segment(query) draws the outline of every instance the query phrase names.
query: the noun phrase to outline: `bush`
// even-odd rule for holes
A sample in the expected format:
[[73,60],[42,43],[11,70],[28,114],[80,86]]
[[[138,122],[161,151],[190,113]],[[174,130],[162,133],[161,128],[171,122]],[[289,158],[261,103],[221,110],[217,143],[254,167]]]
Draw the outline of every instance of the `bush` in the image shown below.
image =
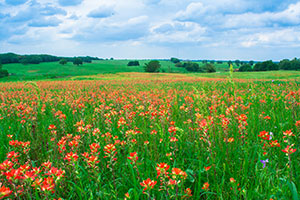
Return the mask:
[[200,66],[199,68],[199,64],[190,62],[186,63],[183,64],[185,65],[183,65],[186,70],[192,72],[197,72],[201,71]]
[[273,63],[270,59],[269,61],[265,61],[261,63],[256,63],[253,69],[253,71],[268,71],[279,70],[279,66],[275,63]]
[[127,65],[128,66],[140,66],[139,61],[129,61]]
[[204,67],[204,71],[208,73],[212,73],[216,72],[216,69],[214,65],[210,63],[207,63]]
[[151,72],[149,73],[159,72],[159,70],[161,66],[159,62],[160,61],[152,60],[154,61],[150,61],[150,62],[145,64],[144,68],[145,72]]
[[0,62],[0,78],[2,78],[8,76],[9,76],[9,74],[7,70],[2,69],[2,65]]
[[83,62],[81,58],[75,58],[73,62],[73,64],[78,66],[83,64]]
[[181,67],[181,68],[185,66],[180,62],[179,62],[175,64],[175,67]]
[[242,65],[239,69],[240,72],[246,72],[253,71],[253,70],[250,64],[246,64]]
[[59,64],[64,65],[68,63],[69,62],[65,59],[61,59],[59,62]]
[[170,61],[176,64],[177,63],[179,63],[181,61],[177,58],[171,58]]

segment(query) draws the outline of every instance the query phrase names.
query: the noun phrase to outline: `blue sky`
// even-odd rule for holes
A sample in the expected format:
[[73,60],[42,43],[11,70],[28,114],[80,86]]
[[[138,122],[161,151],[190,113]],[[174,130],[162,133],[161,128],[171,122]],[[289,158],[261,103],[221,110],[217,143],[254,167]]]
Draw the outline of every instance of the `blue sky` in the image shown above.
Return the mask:
[[87,55],[105,58],[165,58],[176,57],[188,59],[217,59],[264,60],[268,59],[277,60],[288,58],[300,57],[300,0],[210,0],[96,0],[0,0],[0,52],[14,52],[22,54],[43,53],[64,56]]

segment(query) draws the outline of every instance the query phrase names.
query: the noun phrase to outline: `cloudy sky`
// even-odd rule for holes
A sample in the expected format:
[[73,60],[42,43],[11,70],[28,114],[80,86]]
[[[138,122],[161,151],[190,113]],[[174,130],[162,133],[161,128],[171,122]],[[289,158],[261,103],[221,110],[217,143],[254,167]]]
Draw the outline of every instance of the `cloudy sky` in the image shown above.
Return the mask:
[[163,58],[176,57],[190,59],[221,59],[262,60],[270,59],[277,60],[288,58],[300,57],[300,1],[294,0],[165,0],[0,0],[0,52],[13,52],[22,54],[39,53],[45,53],[62,56],[70,56],[87,55],[105,58]]

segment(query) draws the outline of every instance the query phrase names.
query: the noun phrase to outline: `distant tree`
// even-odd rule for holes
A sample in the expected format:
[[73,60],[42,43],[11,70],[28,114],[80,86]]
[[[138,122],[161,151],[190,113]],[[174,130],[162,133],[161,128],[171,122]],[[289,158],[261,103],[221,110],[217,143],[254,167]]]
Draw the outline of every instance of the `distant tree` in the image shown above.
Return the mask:
[[198,63],[188,62],[186,63],[183,64],[183,65],[186,70],[190,72],[200,72],[201,70]]
[[75,58],[73,62],[73,64],[78,66],[83,64],[83,62],[81,58]]
[[213,60],[211,60],[210,63],[213,64],[216,62]]
[[239,69],[240,72],[246,72],[253,71],[253,70],[250,64],[246,64],[242,65]]
[[224,62],[222,61],[217,61],[217,64],[222,64]]
[[25,65],[29,64],[29,62],[27,58],[25,57],[23,58],[22,58],[18,61],[22,64]]
[[228,65],[229,66],[233,64],[233,62],[229,60],[227,63]]
[[291,63],[288,59],[284,59],[285,60],[281,60],[279,63],[279,69],[284,70],[290,70],[291,68]]
[[175,67],[181,67],[181,68],[185,66],[180,62],[179,62],[175,64]]
[[173,58],[173,57],[169,60],[174,63],[175,63],[175,64],[180,62],[181,61],[177,58]]
[[113,56],[111,59],[110,57],[110,60],[114,60]]
[[161,66],[159,62],[160,61],[154,60],[150,61],[150,62],[145,64],[144,68],[145,72],[149,72],[151,73],[155,72],[159,72],[159,70]]
[[237,65],[238,67],[241,63],[241,61],[239,60],[235,60],[236,67]]
[[9,76],[9,74],[7,70],[2,69],[2,64],[0,61],[0,78],[2,78],[8,76]]
[[291,62],[291,70],[300,70],[300,60],[296,58],[294,58]]
[[61,59],[59,62],[59,64],[64,65],[68,63],[69,62],[65,59]]
[[273,60],[267,60],[269,61],[265,61],[260,63],[256,63],[254,67],[253,66],[253,71],[268,71],[279,70],[279,68],[277,64],[273,62],[271,61]]
[[208,61],[207,60],[203,60],[202,63],[206,64]]
[[254,65],[254,61],[250,60],[252,61],[249,61],[249,65],[253,66]]
[[208,73],[212,73],[216,72],[216,69],[214,65],[210,63],[207,63],[204,67],[204,71]]
[[140,66],[140,65],[139,61],[129,61],[127,65],[128,66]]

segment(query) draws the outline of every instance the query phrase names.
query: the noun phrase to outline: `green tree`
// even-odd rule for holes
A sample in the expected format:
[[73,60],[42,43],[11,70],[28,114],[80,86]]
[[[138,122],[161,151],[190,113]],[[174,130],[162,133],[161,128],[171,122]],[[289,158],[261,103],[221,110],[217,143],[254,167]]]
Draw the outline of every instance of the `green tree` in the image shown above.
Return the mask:
[[60,59],[59,64],[64,65],[68,63],[69,62],[65,59]]
[[191,62],[186,62],[188,63],[184,63],[184,65],[183,65],[186,70],[192,72],[197,72],[201,71],[200,66],[199,68],[199,64]]
[[73,64],[78,66],[83,64],[83,63],[82,59],[78,58],[75,58],[73,62]]
[[204,71],[208,73],[212,73],[216,72],[216,69],[214,65],[210,63],[207,63],[204,67]]
[[253,70],[250,64],[246,64],[242,65],[239,69],[240,72],[244,72],[253,71]]
[[140,65],[139,61],[129,61],[127,65],[128,66],[140,66]]
[[145,64],[144,68],[145,72],[151,72],[149,73],[159,72],[159,70],[161,66],[159,62],[160,61],[154,60],[150,61],[150,62]]
[[177,58],[173,58],[173,57],[169,60],[174,63],[175,63],[175,64],[180,62],[181,61]]
[[241,61],[239,60],[235,60],[236,67],[237,65],[238,67],[241,63]]
[[254,61],[250,60],[252,61],[249,61],[249,63],[252,67],[254,65]]
[[180,62],[179,62],[175,64],[175,67],[181,67],[181,68],[185,66]]
[[2,64],[0,61],[0,78],[2,78],[8,76],[9,76],[9,74],[7,70],[3,69],[2,68]]

